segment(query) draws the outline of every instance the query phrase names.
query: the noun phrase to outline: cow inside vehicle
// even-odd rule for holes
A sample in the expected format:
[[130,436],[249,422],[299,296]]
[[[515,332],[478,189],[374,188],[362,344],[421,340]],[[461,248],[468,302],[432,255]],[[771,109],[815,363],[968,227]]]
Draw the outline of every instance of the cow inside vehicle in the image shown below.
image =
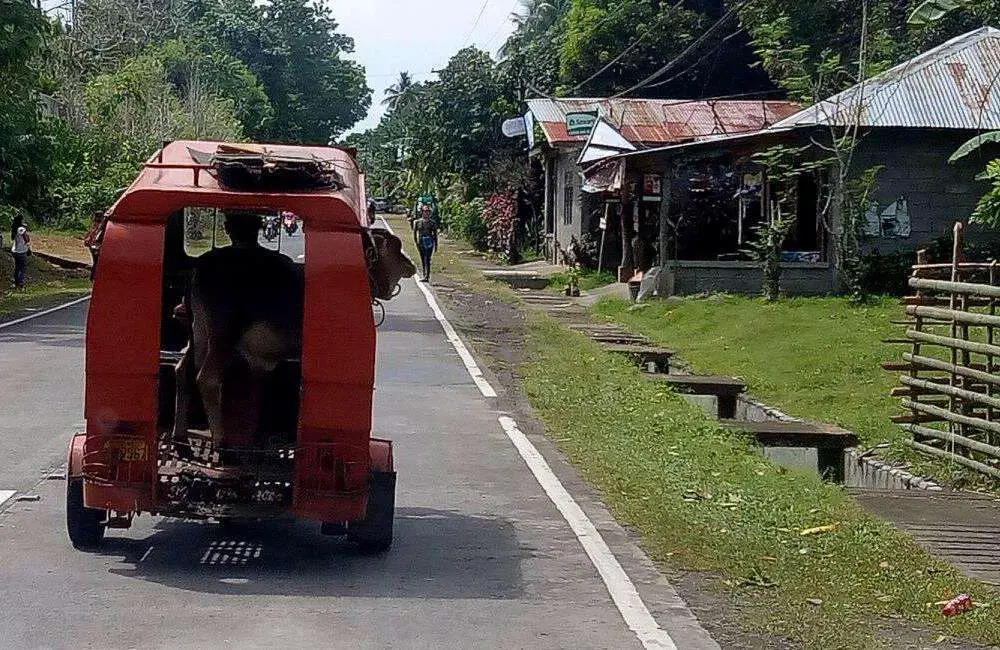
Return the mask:
[[[304,256],[270,249],[259,240],[264,215],[246,210],[211,214],[212,237],[198,231],[206,217],[195,209],[186,211],[167,233],[182,241],[167,244],[168,256],[174,263],[165,265],[163,368],[161,374],[161,427],[170,429],[173,443],[180,452],[191,452],[192,441],[221,453],[222,463],[238,463],[239,452],[294,443],[301,381],[302,327],[304,300]],[[399,281],[416,273],[412,262],[403,254],[400,241],[386,230],[367,230],[363,239],[370,268],[370,285],[373,297],[387,299],[396,293]],[[208,240],[215,244],[205,251]]]

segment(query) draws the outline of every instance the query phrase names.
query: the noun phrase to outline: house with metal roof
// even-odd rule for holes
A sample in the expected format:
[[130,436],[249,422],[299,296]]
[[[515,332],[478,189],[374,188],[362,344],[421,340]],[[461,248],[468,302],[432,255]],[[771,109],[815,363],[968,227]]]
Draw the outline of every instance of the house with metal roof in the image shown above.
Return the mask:
[[[857,129],[858,141],[850,154],[847,181],[858,179],[867,170],[878,168],[877,186],[864,219],[863,243],[867,255],[909,255],[947,235],[956,220],[967,221],[988,187],[977,179],[991,150],[949,164],[949,158],[961,145],[982,132],[1000,128],[1000,30],[984,27],[949,41],[887,71],[753,133],[712,133],[683,142],[602,157],[598,163],[581,167],[586,183],[599,184],[616,165],[615,175],[632,185],[653,174],[663,179],[663,197],[652,223],[636,223],[636,230],[647,232],[645,243],[657,251],[648,265],[660,265],[663,293],[687,294],[714,291],[758,293],[761,286],[761,271],[745,252],[758,227],[771,213],[776,190],[753,156],[777,144],[805,148],[814,161],[831,158],[830,145],[848,130]],[[829,201],[836,177],[821,169],[799,175],[790,193],[797,223],[784,248],[783,290],[791,294],[823,294],[837,290],[837,272],[833,237],[843,230],[835,202]],[[995,234],[971,227],[969,237],[988,238]],[[635,260],[627,260],[640,271],[646,270]]]
[[[560,261],[573,240],[585,239],[601,222],[605,204],[604,200],[582,192],[583,185],[579,166],[582,151],[588,143],[594,147],[609,146],[611,154],[689,142],[707,136],[758,131],[796,113],[800,107],[795,103],[783,101],[677,100],[566,98],[565,99],[528,99],[528,113],[541,135],[532,151],[542,164],[545,183],[544,215],[551,260]],[[616,244],[611,250],[620,249],[620,244]]]

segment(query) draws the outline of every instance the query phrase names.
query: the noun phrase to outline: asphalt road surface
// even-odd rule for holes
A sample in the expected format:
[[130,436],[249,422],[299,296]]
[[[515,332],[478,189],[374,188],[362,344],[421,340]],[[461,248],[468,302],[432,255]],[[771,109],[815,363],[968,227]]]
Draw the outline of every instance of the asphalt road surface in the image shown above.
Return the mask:
[[[387,318],[380,330],[374,431],[395,441],[398,476],[395,544],[385,556],[363,557],[342,539],[320,536],[317,525],[270,523],[229,534],[216,524],[141,516],[129,531],[111,531],[100,553],[73,551],[64,531],[64,481],[60,478],[69,436],[82,427],[83,343],[87,303],[0,330],[0,501],[16,491],[0,507],[0,648],[640,648],[643,644],[626,623],[595,563],[502,429],[492,400],[484,399],[416,284],[408,280],[400,296],[387,305]],[[572,471],[548,448],[539,447],[607,541],[658,622],[681,648],[713,647],[664,580],[597,502],[582,494]]]

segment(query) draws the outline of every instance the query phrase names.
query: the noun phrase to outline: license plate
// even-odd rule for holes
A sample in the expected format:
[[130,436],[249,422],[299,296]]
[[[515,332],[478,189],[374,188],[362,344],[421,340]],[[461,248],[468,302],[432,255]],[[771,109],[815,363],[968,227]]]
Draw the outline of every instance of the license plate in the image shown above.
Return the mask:
[[139,440],[127,440],[120,442],[119,455],[119,459],[126,462],[145,461],[147,457],[147,446],[145,441]]

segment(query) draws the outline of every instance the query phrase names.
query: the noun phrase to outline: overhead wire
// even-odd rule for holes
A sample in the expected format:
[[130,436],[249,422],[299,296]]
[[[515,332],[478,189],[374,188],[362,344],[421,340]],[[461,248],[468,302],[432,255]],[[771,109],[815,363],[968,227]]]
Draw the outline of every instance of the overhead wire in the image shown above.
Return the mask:
[[625,90],[613,96],[609,99],[616,99],[647,87],[654,82],[659,81],[661,77],[675,67],[694,51],[720,28],[724,25],[739,11],[755,0],[742,0],[731,8],[715,23],[676,57],[640,82]]
[[472,36],[479,24],[491,0],[484,0],[479,12],[473,24],[463,42],[463,48],[467,46]]

